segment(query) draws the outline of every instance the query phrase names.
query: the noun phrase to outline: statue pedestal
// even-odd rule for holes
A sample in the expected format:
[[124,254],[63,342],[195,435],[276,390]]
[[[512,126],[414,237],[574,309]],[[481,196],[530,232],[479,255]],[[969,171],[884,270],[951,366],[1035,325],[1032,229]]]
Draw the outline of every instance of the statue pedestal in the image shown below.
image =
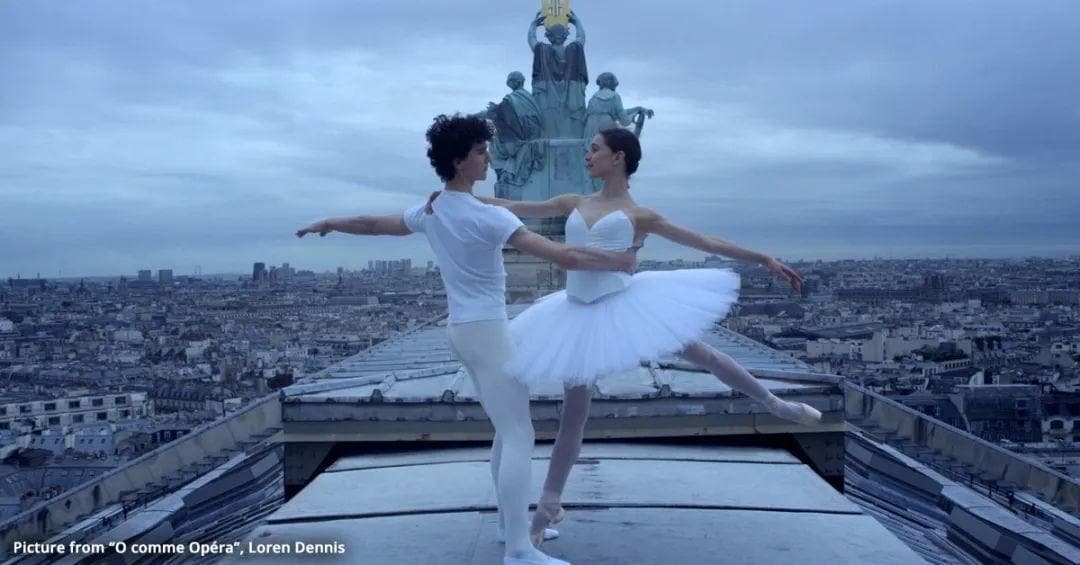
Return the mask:
[[[542,139],[536,141],[544,155],[543,168],[533,171],[525,185],[518,186],[496,183],[495,195],[500,198],[523,201],[542,201],[564,194],[592,194],[595,190],[583,164],[588,142],[583,139]],[[525,254],[511,247],[504,247],[503,254],[507,275],[507,298],[509,303],[528,302],[554,291],[564,288],[566,276],[564,271],[550,262]],[[564,242],[565,217],[523,220],[527,228],[558,242]]]
[[[507,303],[530,302],[542,296],[565,287],[566,272],[549,262],[524,253],[512,247],[506,246],[503,250],[504,263],[507,274]],[[563,237],[552,237],[553,240],[562,241]]]
[[[585,172],[584,159],[587,147],[587,141],[583,139],[542,139],[536,141],[540,146],[544,156],[544,167],[534,171],[523,186],[506,185],[496,182],[495,195],[500,198],[523,201],[542,201],[564,194],[591,194],[596,190]],[[533,219],[524,220],[527,227],[531,230],[549,237],[564,235],[565,216],[557,218]]]

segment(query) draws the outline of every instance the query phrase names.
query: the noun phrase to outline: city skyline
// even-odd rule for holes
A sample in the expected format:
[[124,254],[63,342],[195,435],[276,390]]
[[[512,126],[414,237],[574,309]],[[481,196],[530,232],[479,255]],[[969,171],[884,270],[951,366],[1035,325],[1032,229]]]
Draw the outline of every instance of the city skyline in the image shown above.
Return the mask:
[[[424,156],[423,132],[435,113],[478,110],[504,94],[506,72],[530,69],[524,34],[533,9],[523,4],[428,5],[401,2],[371,10],[349,3],[323,3],[317,12],[298,4],[233,3],[226,7],[200,2],[144,10],[116,0],[61,7],[21,2],[0,7],[11,56],[0,61],[9,82],[0,105],[1,207],[6,213],[0,233],[0,277],[43,275],[102,276],[171,267],[181,276],[202,264],[204,273],[245,270],[252,257],[319,270],[401,256],[427,261],[422,237],[295,239],[294,230],[325,216],[398,213],[439,186]],[[868,5],[861,3],[743,5],[701,2],[666,6],[595,1],[576,6],[588,33],[590,78],[606,70],[617,73],[624,102],[657,110],[642,132],[645,156],[632,184],[635,198],[680,223],[786,259],[1069,256],[1080,253],[1079,205],[1072,193],[1078,171],[1080,116],[1073,103],[1077,72],[1067,56],[1080,34],[1080,7],[1062,1],[1019,7],[1011,3]],[[641,253],[645,260],[701,256],[652,238]],[[492,194],[490,178],[476,192]]]
[[[274,264],[267,261],[249,261],[246,266],[234,267],[230,270],[207,270],[201,266],[193,266],[189,269],[170,267],[137,268],[129,272],[104,273],[100,272],[71,274],[58,269],[54,274],[43,272],[0,274],[0,282],[8,280],[35,279],[67,281],[77,281],[81,279],[121,279],[138,280],[139,271],[152,270],[152,280],[158,282],[160,270],[172,271],[174,277],[252,277],[252,264],[265,264],[267,268],[288,265],[294,271],[310,271],[316,274],[333,274],[339,269],[351,272],[368,270],[367,261],[386,261],[410,260],[414,268],[426,268],[428,261],[434,262],[434,257],[400,257],[380,256],[344,265],[333,265],[314,267],[294,263],[287,260]],[[951,260],[1025,260],[1029,259],[1074,260],[1080,259],[1078,253],[1063,253],[1059,254],[995,256],[966,256],[945,254],[938,256],[916,256],[830,257],[778,257],[793,264],[820,263],[838,263],[842,261],[896,261]],[[682,260],[699,263],[710,255],[690,250],[685,255],[673,256],[656,256],[640,255],[638,261],[657,261],[663,263]],[[741,263],[738,259],[727,258],[735,263]]]
[[[72,282],[82,279],[117,279],[124,278],[136,281],[141,270],[153,271],[152,280],[159,283],[160,270],[172,271],[172,277],[203,277],[207,278],[228,277],[252,277],[252,265],[261,263],[269,267],[279,268],[283,265],[291,266],[293,271],[310,271],[316,274],[334,274],[339,268],[349,272],[369,270],[367,266],[360,263],[325,267],[300,266],[287,260],[279,264],[272,264],[265,261],[251,261],[246,267],[236,270],[206,271],[199,266],[194,266],[191,271],[173,268],[136,269],[130,272],[110,273],[90,273],[72,274],[59,271],[53,276],[42,272],[0,275],[1,280],[52,280]],[[824,263],[840,263],[844,261],[879,261],[986,260],[990,261],[1039,259],[1058,260],[1079,260],[1080,255],[1067,253],[1056,255],[1020,255],[996,257],[990,256],[961,256],[953,255],[931,256],[912,256],[838,257],[833,258],[815,257],[779,257],[791,264]],[[690,251],[686,256],[640,257],[638,261],[655,261],[660,264],[669,261],[689,261],[699,263],[711,255]],[[390,263],[401,260],[410,260],[414,269],[426,268],[428,261],[434,262],[434,257],[374,257],[363,262],[372,261]],[[727,258],[735,263],[741,263],[738,259]]]

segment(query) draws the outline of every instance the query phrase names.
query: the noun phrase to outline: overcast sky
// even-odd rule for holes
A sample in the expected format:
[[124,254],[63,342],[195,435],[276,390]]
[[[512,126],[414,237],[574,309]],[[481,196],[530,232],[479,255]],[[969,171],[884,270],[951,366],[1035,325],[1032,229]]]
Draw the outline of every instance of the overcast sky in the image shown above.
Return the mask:
[[[436,113],[479,110],[505,93],[504,78],[510,70],[531,70],[525,32],[540,2],[276,1],[95,2],[0,2],[0,276],[115,275],[168,267],[181,274],[249,271],[254,261],[318,269],[365,267],[368,259],[431,258],[422,236],[294,238],[293,231],[324,216],[397,213],[440,186],[425,157],[424,131]],[[644,159],[631,187],[636,199],[682,224],[787,258],[1064,255],[1080,253],[1080,64],[1080,4],[1073,0],[1007,1],[656,2],[579,0],[573,4],[587,32],[586,53],[591,80],[603,70],[616,73],[625,105],[646,105],[657,112],[643,132]],[[704,256],[650,238],[644,258]],[[491,195],[491,181],[476,192]]]

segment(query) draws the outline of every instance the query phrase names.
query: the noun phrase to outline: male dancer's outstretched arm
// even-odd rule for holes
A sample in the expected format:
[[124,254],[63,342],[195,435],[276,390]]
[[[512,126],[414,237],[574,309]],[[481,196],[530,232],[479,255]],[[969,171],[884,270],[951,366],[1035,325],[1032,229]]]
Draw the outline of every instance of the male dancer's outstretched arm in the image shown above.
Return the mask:
[[389,215],[385,216],[364,216],[329,218],[312,224],[295,232],[298,238],[310,233],[317,233],[322,236],[335,231],[356,235],[387,235],[402,236],[411,234],[401,215]]
[[507,240],[510,245],[528,254],[554,263],[564,270],[585,270],[622,271],[633,272],[636,264],[636,249],[622,252],[615,252],[586,247],[568,246],[551,240],[525,228],[520,228]]
[[[615,252],[585,247],[568,246],[551,240],[525,228],[520,228],[509,238],[508,243],[521,251],[552,262],[566,270],[616,270],[633,272],[636,262],[636,251]],[[330,218],[316,222],[296,232],[298,238],[310,233],[317,233],[322,236],[335,231],[356,235],[386,235],[403,236],[413,233],[406,225],[401,215],[389,215],[385,216],[363,216]]]

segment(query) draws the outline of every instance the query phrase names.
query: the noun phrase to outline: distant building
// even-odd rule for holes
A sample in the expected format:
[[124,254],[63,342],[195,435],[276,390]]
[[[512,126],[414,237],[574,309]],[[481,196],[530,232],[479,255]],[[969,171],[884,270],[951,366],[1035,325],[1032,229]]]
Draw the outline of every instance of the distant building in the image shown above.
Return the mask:
[[46,287],[46,280],[39,278],[30,279],[12,278],[8,278],[8,284],[11,289],[26,289],[37,288],[43,291]]
[[836,298],[842,300],[878,304],[893,301],[913,301],[919,298],[920,294],[917,289],[896,289],[874,288],[842,288],[835,291]]
[[266,267],[264,263],[260,262],[256,262],[253,266],[252,280],[256,282],[262,280],[265,276],[266,271]]
[[1075,305],[1080,304],[1080,290],[1074,289],[1062,289],[1056,290],[1052,289],[1047,291],[1047,300],[1049,304],[1060,304]]
[[941,298],[947,293],[947,280],[945,275],[941,273],[930,273],[925,276],[923,285],[920,294],[923,298],[932,299],[936,300]]
[[171,285],[174,279],[173,276],[173,271],[170,269],[162,269],[158,271],[158,282],[163,285]]
[[10,429],[27,432],[94,422],[110,422],[135,417],[142,417],[149,414],[149,406],[145,392],[127,392],[96,395],[9,403],[0,405],[0,430]]
[[199,389],[182,389],[169,388],[151,391],[151,398],[155,412],[161,413],[168,412],[198,411],[213,410],[212,403],[219,403],[207,391]]
[[75,430],[72,434],[71,447],[73,451],[84,453],[92,455],[98,454],[113,455],[116,451],[116,445],[117,433],[109,426],[89,426]]
[[1054,391],[1044,395],[1042,401],[1043,415],[1042,430],[1046,439],[1053,440],[1061,440],[1071,443],[1080,444],[1080,393],[1074,392],[1064,392]]
[[1073,305],[1080,304],[1080,290],[1070,289],[1038,290],[1025,289],[1011,291],[1010,298],[1012,303],[1018,305],[1049,305],[1058,304]]
[[703,268],[734,268],[739,265],[737,261],[722,256],[710,255],[704,259]]
[[964,385],[956,387],[958,391],[950,396],[963,415],[969,432],[988,441],[997,442],[1004,439],[1019,443],[1042,441],[1041,391],[1037,385],[998,385],[968,386]]
[[325,350],[330,350],[334,356],[345,356],[354,355],[370,345],[368,341],[364,340],[359,336],[353,335],[328,335],[319,337],[315,340],[319,348],[321,353],[325,354]]
[[962,414],[947,394],[939,394],[926,391],[917,391],[910,394],[891,396],[890,398],[931,417],[961,429],[966,429],[966,425]]
[[54,455],[60,455],[64,454],[67,448],[67,439],[65,435],[57,433],[44,433],[46,434],[25,436],[25,447],[29,449],[38,449],[48,451]]
[[138,281],[141,283],[153,282],[152,271],[148,269],[146,270],[139,270],[138,275]]
[[113,332],[113,337],[114,341],[122,343],[139,344],[143,343],[144,337],[141,331],[132,329],[125,329],[123,330],[118,330]]
[[380,275],[406,275],[410,273],[412,266],[411,259],[402,259],[398,260],[381,260],[369,261],[369,270],[375,274]]

